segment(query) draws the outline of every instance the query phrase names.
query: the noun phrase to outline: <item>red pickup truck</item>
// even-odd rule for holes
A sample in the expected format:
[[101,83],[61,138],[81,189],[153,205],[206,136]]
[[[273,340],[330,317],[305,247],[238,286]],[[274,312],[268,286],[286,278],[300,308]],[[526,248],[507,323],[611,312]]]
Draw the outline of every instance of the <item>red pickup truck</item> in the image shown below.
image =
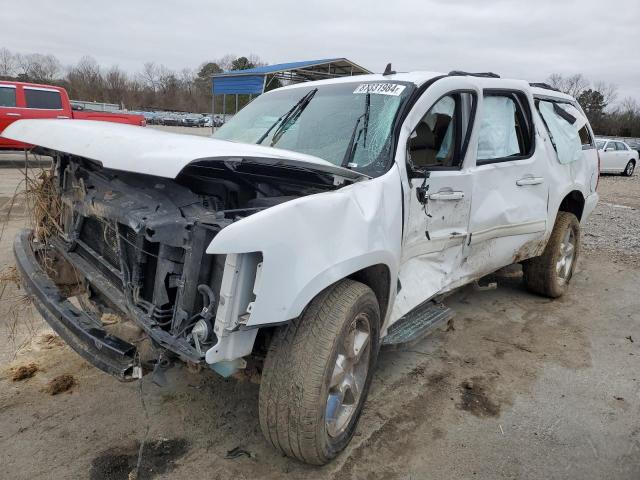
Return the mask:
[[[49,118],[96,120],[145,126],[146,122],[142,115],[122,113],[114,113],[90,111],[74,111],[71,106],[68,95],[65,89],[61,87],[9,81],[0,81],[0,133],[10,124],[21,119],[51,119]],[[0,137],[0,150],[29,148],[29,145]]]

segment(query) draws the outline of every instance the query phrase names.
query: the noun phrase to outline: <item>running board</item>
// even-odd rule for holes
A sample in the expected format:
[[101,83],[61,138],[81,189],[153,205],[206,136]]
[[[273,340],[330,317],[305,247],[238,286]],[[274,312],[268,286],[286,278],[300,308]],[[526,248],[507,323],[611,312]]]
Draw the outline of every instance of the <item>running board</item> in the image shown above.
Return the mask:
[[444,325],[455,316],[455,312],[441,303],[437,303],[433,300],[422,304],[412,310],[403,317],[389,327],[387,335],[383,338],[382,347],[406,347],[416,343],[440,327]]

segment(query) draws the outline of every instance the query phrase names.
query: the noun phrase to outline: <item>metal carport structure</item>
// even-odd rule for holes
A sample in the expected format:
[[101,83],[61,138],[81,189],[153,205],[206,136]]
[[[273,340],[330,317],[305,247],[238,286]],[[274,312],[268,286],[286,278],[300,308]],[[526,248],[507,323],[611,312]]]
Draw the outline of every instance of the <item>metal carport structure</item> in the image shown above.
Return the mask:
[[223,109],[222,114],[226,116],[226,95],[235,95],[235,112],[238,112],[238,95],[248,95],[252,98],[263,93],[276,78],[286,84],[339,77],[372,73],[363,67],[345,58],[332,58],[327,59],[292,62],[264,66],[243,70],[236,70],[212,75],[212,115],[215,115],[215,99],[218,94],[223,96]]

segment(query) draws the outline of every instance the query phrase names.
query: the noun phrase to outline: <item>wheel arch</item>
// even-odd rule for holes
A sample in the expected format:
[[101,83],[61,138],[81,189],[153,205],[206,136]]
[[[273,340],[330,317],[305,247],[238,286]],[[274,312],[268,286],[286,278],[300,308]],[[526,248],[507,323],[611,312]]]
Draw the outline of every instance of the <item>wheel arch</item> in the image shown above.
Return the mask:
[[346,277],[364,284],[372,290],[377,298],[380,310],[380,319],[383,324],[389,308],[391,293],[391,272],[389,268],[386,264],[376,264],[362,269]]
[[572,213],[577,217],[578,221],[581,221],[584,212],[585,200],[584,195],[578,190],[572,190],[564,196],[559,206],[558,211],[562,211]]

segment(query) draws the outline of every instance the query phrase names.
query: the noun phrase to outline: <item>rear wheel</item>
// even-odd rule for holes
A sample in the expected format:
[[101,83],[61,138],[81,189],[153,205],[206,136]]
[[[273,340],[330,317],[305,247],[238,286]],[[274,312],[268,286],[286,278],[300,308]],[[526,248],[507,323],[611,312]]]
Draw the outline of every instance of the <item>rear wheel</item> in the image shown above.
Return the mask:
[[304,462],[319,465],[327,463],[346,447],[352,437],[367,394],[378,352],[380,315],[377,299],[371,289],[363,284],[352,280],[343,280],[325,290],[314,299],[301,317],[280,328],[274,336],[265,362],[260,389],[259,407],[260,423],[264,435],[271,444],[285,454]]
[[634,160],[630,160],[627,164],[623,173],[624,176],[628,176],[628,177],[632,176],[635,168],[635,162]]
[[557,216],[553,231],[542,255],[523,262],[524,281],[527,288],[532,292],[553,298],[559,297],[565,293],[574,271],[580,248],[580,227],[577,217],[572,213],[560,211]]

